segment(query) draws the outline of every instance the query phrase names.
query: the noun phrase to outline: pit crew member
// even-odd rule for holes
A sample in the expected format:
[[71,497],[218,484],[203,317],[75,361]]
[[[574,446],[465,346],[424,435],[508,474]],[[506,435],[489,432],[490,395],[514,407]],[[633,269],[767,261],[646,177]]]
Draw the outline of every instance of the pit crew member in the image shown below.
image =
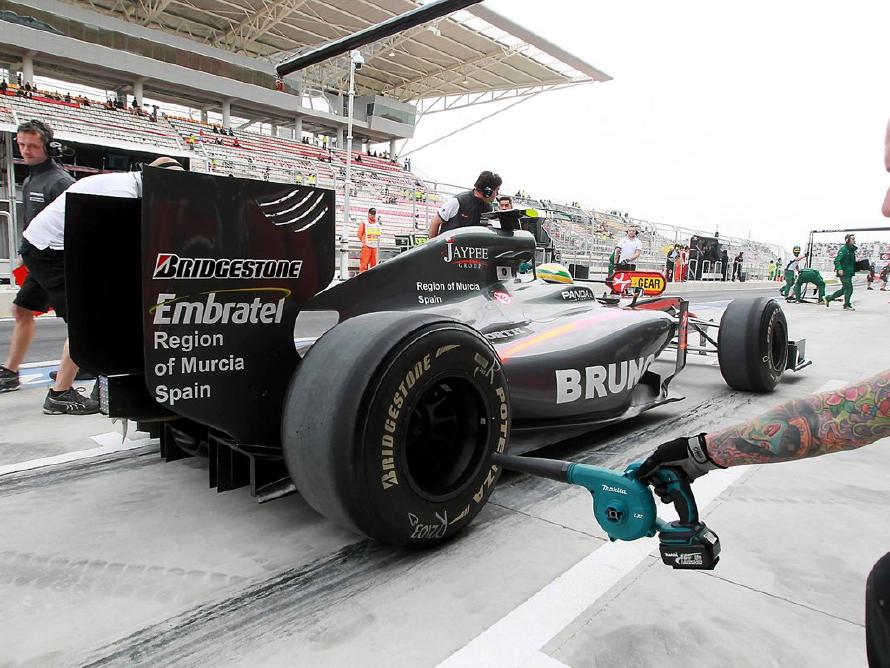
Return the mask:
[[[61,318],[67,322],[67,315],[64,276],[64,231],[67,192],[133,198],[141,197],[142,173],[109,173],[86,177],[75,183],[35,217],[24,233],[22,256],[29,273],[41,288],[46,291],[50,303]],[[43,407],[44,413],[52,415],[59,414],[82,415],[94,414],[99,411],[99,402],[87,397],[72,387],[78,368],[70,356],[67,338],[64,344],[59,367],[54,386],[48,391]],[[174,169],[183,169],[173,158],[161,157],[150,164],[155,167]]]
[[[54,137],[51,126],[36,119],[21,123],[17,129],[16,141],[24,162],[29,166],[29,175],[24,181],[22,194],[23,200],[24,229],[27,229],[33,218],[74,182],[74,178],[50,157]],[[34,312],[46,312],[51,307],[48,293],[29,275],[13,301],[11,312],[15,322],[6,363],[0,367],[0,393],[19,389],[19,368],[35,335]]]
[[360,266],[359,271],[360,273],[376,266],[378,257],[378,252],[381,233],[381,226],[377,218],[377,213],[374,207],[368,209],[367,221],[360,223],[358,230],[358,237],[361,242]]
[[793,298],[789,297],[787,301],[800,301],[802,295],[806,293],[805,285],[809,283],[815,284],[818,290],[819,303],[826,303],[825,298],[825,284],[818,270],[809,268],[800,271],[794,286],[794,294]]
[[497,198],[502,181],[501,177],[497,174],[487,170],[480,173],[474,185],[473,190],[462,192],[446,201],[433,216],[429,225],[429,238],[434,238],[440,234],[457,228],[482,224],[481,219],[481,213],[491,212],[491,204]]
[[[681,468],[691,481],[714,469],[740,465],[782,462],[813,457],[834,452],[852,450],[890,436],[890,368],[867,379],[842,388],[793,400],[750,420],[713,433],[678,438],[659,445],[636,472],[639,479],[653,482],[653,474],[661,467]],[[890,551],[875,564],[866,584],[866,640],[869,665],[873,668],[890,666]],[[833,409],[841,404],[846,408],[839,412]]]
[[799,264],[806,256],[805,254],[801,255],[801,250],[800,246],[794,246],[793,251],[793,256],[788,262],[785,267],[784,274],[785,283],[779,291],[783,297],[790,297],[793,286],[794,288],[796,276],[799,270]]
[[851,233],[846,235],[844,245],[839,250],[834,261],[834,265],[837,275],[841,281],[841,287],[835,292],[827,297],[825,304],[828,307],[831,301],[843,295],[844,299],[843,310],[855,310],[851,302],[853,291],[852,279],[856,270],[856,265],[855,252],[858,248],[855,244],[855,235]]
[[638,231],[636,227],[630,226],[626,232],[626,236],[619,241],[618,245],[620,252],[618,263],[615,270],[626,271],[636,271],[636,261],[639,257],[642,251],[642,241],[637,237]]

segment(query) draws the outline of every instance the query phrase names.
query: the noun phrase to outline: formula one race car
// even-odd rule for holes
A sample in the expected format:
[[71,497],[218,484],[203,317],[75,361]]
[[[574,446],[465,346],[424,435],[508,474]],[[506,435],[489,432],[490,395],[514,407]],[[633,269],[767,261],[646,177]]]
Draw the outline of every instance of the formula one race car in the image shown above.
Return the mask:
[[[319,513],[375,539],[399,545],[426,545],[449,538],[466,527],[487,501],[500,471],[490,461],[495,452],[523,452],[632,417],[680,397],[669,392],[670,380],[684,367],[690,327],[703,338],[696,351],[716,351],[724,378],[737,390],[770,391],[788,368],[805,367],[802,342],[788,342],[786,319],[775,300],[733,301],[726,310],[716,342],[707,331],[717,325],[690,317],[683,299],[658,297],[622,304],[619,297],[599,297],[591,286],[520,279],[519,265],[534,259],[535,239],[514,225],[518,212],[500,213],[500,228],[471,227],[444,234],[348,281],[332,285],[335,241],[334,193],[328,190],[146,168],[143,201],[80,195],[68,196],[66,255],[72,357],[100,377],[102,412],[134,420],[160,433],[162,453],[170,460],[202,452],[210,457],[210,483],[220,491],[248,484],[261,501],[297,490]],[[664,377],[651,369],[654,359],[671,346],[678,350],[672,373]],[[115,281],[96,282],[91,269],[98,254]]]

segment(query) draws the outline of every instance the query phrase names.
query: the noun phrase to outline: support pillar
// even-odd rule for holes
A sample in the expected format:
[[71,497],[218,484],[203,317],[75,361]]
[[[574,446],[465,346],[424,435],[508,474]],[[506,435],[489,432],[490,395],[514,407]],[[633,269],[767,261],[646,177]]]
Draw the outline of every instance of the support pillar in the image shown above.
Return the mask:
[[30,52],[23,56],[22,63],[22,83],[33,84],[34,75],[33,64],[33,56]]
[[139,78],[134,81],[133,88],[133,93],[136,103],[139,108],[142,108],[143,104],[143,86],[145,79],[143,78]]
[[272,136],[277,138],[279,136],[277,124],[270,124],[270,132]]
[[389,152],[390,158],[394,159],[396,156],[396,140],[395,138],[391,138],[389,144]]
[[294,120],[293,130],[294,136],[293,138],[297,141],[301,141],[302,137],[302,118],[297,116]]
[[344,131],[342,127],[337,128],[337,148],[341,150],[345,150],[344,137]]
[[200,119],[202,123],[208,123],[208,110],[206,109],[201,109],[200,112]]
[[222,102],[222,127],[228,129],[230,126],[231,100],[227,99]]

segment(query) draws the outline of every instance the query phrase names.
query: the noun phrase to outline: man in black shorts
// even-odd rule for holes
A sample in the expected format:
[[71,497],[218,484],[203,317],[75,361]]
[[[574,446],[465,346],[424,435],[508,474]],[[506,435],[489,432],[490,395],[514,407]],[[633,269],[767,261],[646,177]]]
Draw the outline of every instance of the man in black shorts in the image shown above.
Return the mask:
[[[141,198],[142,182],[142,173],[106,173],[82,178],[36,216],[24,234],[22,258],[35,282],[46,292],[49,302],[63,319],[67,319],[64,276],[64,231],[66,200],[68,192],[114,197]],[[72,387],[78,368],[71,358],[66,339],[55,384],[48,393],[43,408],[45,414],[67,414],[84,415],[99,412],[98,402],[81,394]],[[153,167],[182,170],[181,166],[174,158],[162,157],[149,164]]]
[[[32,120],[20,124],[17,130],[17,144],[23,159],[31,170],[23,185],[23,199],[24,229],[28,228],[32,220],[49,204],[74,183],[74,179],[57,163],[49,156],[53,149],[53,133],[50,126],[38,120]],[[33,339],[35,331],[34,312],[45,312],[54,304],[47,290],[29,274],[14,300],[12,311],[15,323],[6,364],[0,367],[0,393],[19,389],[18,370]],[[27,246],[23,241],[22,250]],[[56,281],[49,281],[52,286]]]

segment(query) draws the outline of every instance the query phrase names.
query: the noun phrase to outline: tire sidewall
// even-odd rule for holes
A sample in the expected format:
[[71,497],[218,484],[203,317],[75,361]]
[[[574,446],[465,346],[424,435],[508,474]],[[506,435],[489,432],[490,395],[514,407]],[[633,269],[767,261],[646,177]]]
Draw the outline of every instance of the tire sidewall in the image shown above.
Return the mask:
[[[353,519],[360,530],[392,544],[415,546],[440,542],[460,532],[484,506],[494,487],[499,471],[490,461],[493,453],[505,451],[510,423],[509,397],[506,379],[495,351],[488,342],[468,327],[456,323],[427,326],[394,347],[365,393],[355,435],[354,456],[357,490],[361,490]],[[486,421],[486,435],[458,488],[437,497],[426,494],[413,483],[407,466],[406,435],[412,410],[426,391],[445,378],[459,378],[472,384],[480,399]]]
[[[754,334],[757,342],[757,348],[760,353],[757,375],[761,383],[772,388],[780,381],[786,365],[788,348],[787,343],[787,322],[781,307],[773,300],[769,300],[762,310],[759,326]],[[773,337],[778,335],[784,336],[784,344],[781,349],[784,353],[781,359],[774,359]]]

